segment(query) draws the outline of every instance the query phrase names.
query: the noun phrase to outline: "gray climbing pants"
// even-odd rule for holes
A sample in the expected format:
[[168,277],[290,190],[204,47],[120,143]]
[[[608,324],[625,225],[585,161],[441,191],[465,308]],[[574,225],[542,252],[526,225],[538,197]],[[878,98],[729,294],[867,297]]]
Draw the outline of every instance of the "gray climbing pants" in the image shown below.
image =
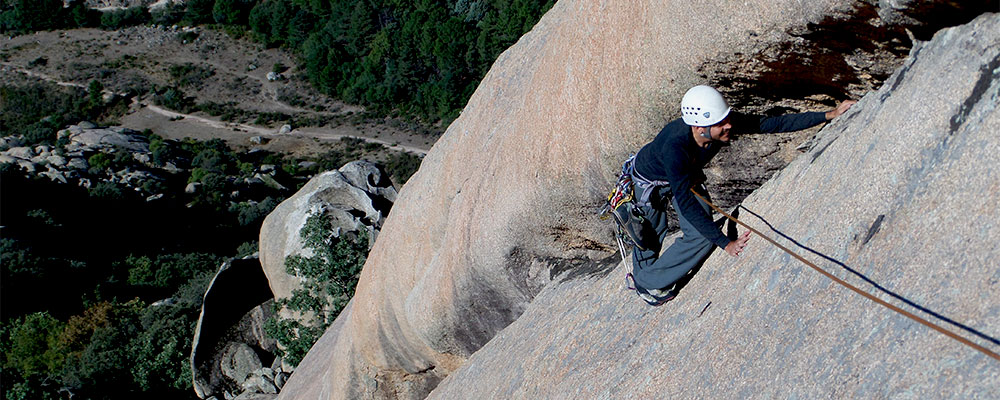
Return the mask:
[[[672,243],[663,254],[659,255],[664,240],[668,232],[670,217],[666,209],[668,198],[675,211],[678,209],[676,201],[669,194],[669,187],[653,187],[647,190],[655,190],[650,196],[650,204],[639,207],[650,225],[643,230],[643,236],[654,236],[656,240],[645,240],[647,249],[643,251],[633,246],[633,276],[636,284],[647,289],[663,289],[673,284],[707,259],[714,249],[715,245],[701,235],[694,226],[678,213],[679,225],[683,235]],[[698,203],[711,215],[711,208],[699,198]],[[708,199],[707,191],[700,185],[696,190]],[[635,191],[643,190],[637,185]],[[636,193],[637,199],[642,193]]]

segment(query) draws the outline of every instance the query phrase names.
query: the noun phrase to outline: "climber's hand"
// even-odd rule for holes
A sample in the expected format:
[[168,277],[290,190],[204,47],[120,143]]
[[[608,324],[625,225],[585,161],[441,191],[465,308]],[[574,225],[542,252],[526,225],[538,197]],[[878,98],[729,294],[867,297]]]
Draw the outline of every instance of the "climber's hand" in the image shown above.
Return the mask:
[[830,111],[826,112],[825,116],[827,120],[831,120],[841,115],[845,112],[852,106],[858,102],[854,100],[847,100],[842,102],[834,109]]
[[734,256],[738,256],[746,245],[751,233],[749,230],[743,233],[737,240],[731,242],[726,246],[725,250],[729,255]]

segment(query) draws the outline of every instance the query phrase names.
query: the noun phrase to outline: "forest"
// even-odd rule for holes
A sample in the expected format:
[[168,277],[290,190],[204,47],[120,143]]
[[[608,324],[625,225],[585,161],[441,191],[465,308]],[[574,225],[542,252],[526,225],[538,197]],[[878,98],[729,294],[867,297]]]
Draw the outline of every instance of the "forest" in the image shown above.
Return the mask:
[[[95,153],[87,159],[95,185],[88,188],[57,183],[21,171],[12,164],[0,164],[2,235],[0,239],[0,291],[3,295],[0,331],[0,380],[5,399],[104,398],[193,398],[188,353],[204,290],[213,274],[226,259],[252,254],[262,218],[290,193],[262,192],[236,202],[227,199],[235,179],[242,179],[266,163],[278,166],[276,178],[293,190],[316,172],[336,168],[365,154],[367,145],[355,141],[314,159],[314,169],[301,170],[301,161],[274,154],[254,155],[233,152],[221,142],[167,141],[152,132],[143,132],[150,142],[151,164],[177,163],[187,172],[166,180],[149,180],[135,189],[97,178],[107,171],[142,168],[125,152]],[[507,0],[407,1],[379,0],[190,0],[151,11],[138,7],[102,12],[89,8],[80,0],[1,0],[0,29],[5,36],[44,30],[87,28],[115,30],[137,25],[203,26],[270,47],[284,47],[298,56],[294,68],[324,93],[349,103],[364,105],[370,115],[402,117],[424,125],[446,126],[457,116],[496,57],[532,27],[554,1]],[[19,137],[24,145],[61,148],[55,132],[83,120],[111,126],[128,108],[123,100],[101,101],[102,85],[94,80],[86,90],[0,84],[0,137]],[[359,273],[365,250],[346,242],[328,249],[315,249],[326,258],[289,260],[297,265],[335,265],[316,268],[315,280],[349,281]],[[323,315],[316,328],[296,329],[303,335],[290,335],[289,325],[274,320],[269,329],[289,350],[288,356],[298,360],[336,315]],[[416,169],[420,158],[405,154],[389,158],[384,167],[401,185]],[[335,301],[345,303],[351,292],[319,283],[310,287],[316,293],[336,291]],[[169,88],[150,93],[156,102],[170,102]],[[202,186],[196,195],[184,195],[183,186],[195,182]],[[164,199],[150,204],[141,194],[168,193]],[[188,105],[211,114],[210,104]],[[187,76],[192,71],[170,70],[170,74]],[[295,308],[299,298],[280,305]],[[353,291],[353,282],[339,285]]]
[[83,27],[98,27],[111,30],[138,24],[179,25],[212,25],[238,37],[247,36],[267,46],[288,48],[298,56],[300,65],[313,85],[329,95],[351,104],[365,105],[372,114],[402,116],[426,123],[446,125],[456,118],[495,59],[534,25],[553,4],[553,0],[261,0],[189,0],[183,4],[175,3],[151,12],[145,8],[137,7],[102,13],[85,7],[82,1],[74,0],[64,9],[62,0],[4,0],[0,22],[3,33]]

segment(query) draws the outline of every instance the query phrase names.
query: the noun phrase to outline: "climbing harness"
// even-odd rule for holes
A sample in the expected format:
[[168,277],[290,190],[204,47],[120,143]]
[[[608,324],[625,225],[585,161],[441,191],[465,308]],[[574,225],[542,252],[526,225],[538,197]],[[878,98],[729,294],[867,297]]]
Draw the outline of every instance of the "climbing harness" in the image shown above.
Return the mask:
[[[646,249],[641,236],[643,226],[646,222],[643,212],[639,209],[639,205],[648,205],[650,196],[656,186],[669,186],[666,181],[655,181],[644,178],[634,169],[635,153],[623,163],[617,183],[609,194],[605,203],[598,214],[602,220],[612,216],[616,223],[615,238],[622,261],[626,268],[625,285],[627,290],[635,291],[637,295],[647,303],[655,306],[660,305],[674,298],[672,291],[662,295],[652,293],[636,285],[633,273],[633,266],[630,260],[630,253],[626,249],[626,243],[641,250]],[[636,186],[642,191],[639,199],[635,197]]]
[[[636,206],[634,194],[633,176],[635,155],[631,155],[623,164],[617,183],[608,196],[604,205],[598,213],[599,218],[603,220],[613,216],[618,228],[618,233],[626,235],[622,239],[626,240],[632,245],[645,250],[639,235],[642,225],[646,221]],[[621,256],[625,258],[624,251]]]
[[[801,256],[733,216],[727,213],[712,203],[692,189],[692,193],[703,201],[716,211],[732,221],[744,227],[818,272],[837,283],[853,291],[874,302],[941,333],[991,357],[1000,362],[1000,355],[966,339],[936,324],[904,310],[852,285],[810,262]],[[991,341],[995,342],[995,338]]]
[[[628,259],[628,253],[626,249],[626,242],[635,247],[639,241],[638,237],[627,234],[634,207],[631,203],[634,198],[634,189],[632,179],[632,173],[635,156],[633,153],[623,164],[617,183],[608,195],[605,203],[598,213],[600,219],[605,220],[613,216],[615,223],[615,238],[622,261],[626,268],[625,286],[630,290],[635,290],[632,266]],[[634,216],[638,218],[643,218],[639,215]]]

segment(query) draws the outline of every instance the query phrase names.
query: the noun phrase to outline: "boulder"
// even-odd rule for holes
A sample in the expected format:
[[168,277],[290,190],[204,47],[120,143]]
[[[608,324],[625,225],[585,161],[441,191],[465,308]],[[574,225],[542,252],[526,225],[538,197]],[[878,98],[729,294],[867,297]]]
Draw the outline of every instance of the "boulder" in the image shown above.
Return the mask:
[[278,390],[273,381],[273,379],[266,376],[259,371],[255,371],[251,375],[242,385],[242,386],[246,392],[260,393],[277,394]]
[[[930,369],[903,367],[895,360],[891,371],[850,363],[849,353],[837,352],[833,363],[825,362],[831,349],[814,347],[786,365],[780,328],[815,322],[833,299],[800,297],[809,312],[770,326],[766,307],[782,297],[747,298],[750,289],[764,290],[771,280],[729,280],[725,287],[701,286],[701,293],[726,293],[724,306],[706,310],[724,315],[708,329],[701,329],[697,315],[711,300],[688,304],[682,313],[647,308],[632,296],[630,319],[602,312],[624,303],[621,285],[602,287],[608,302],[589,303],[576,293],[616,266],[611,228],[593,215],[615,179],[623,158],[653,138],[666,121],[680,116],[677,107],[686,88],[705,82],[719,87],[737,109],[758,113],[826,110],[842,98],[860,97],[879,86],[904,62],[911,43],[903,28],[880,21],[876,3],[841,0],[722,2],[712,7],[675,7],[656,2],[606,3],[568,0],[557,2],[534,28],[498,58],[460,114],[434,146],[404,188],[368,258],[352,304],[308,354],[282,390],[281,398],[421,398],[518,318],[547,287],[565,303],[549,311],[547,330],[517,338],[533,344],[534,364],[510,357],[517,365],[476,395],[499,398],[522,387],[515,397],[615,397],[619,388],[636,397],[678,397],[705,390],[713,397],[794,397],[772,388],[783,381],[763,376],[745,392],[711,391],[711,385],[729,388],[744,383],[743,374],[806,370],[809,374],[781,375],[815,390],[797,397],[837,397],[840,382],[871,378],[861,397],[891,397],[877,391],[894,374],[910,374],[904,384],[922,379],[915,374],[950,377],[941,390],[965,385],[947,364],[954,352]],[[730,208],[786,164],[803,136],[747,136],[718,157],[709,172],[711,189]],[[583,320],[594,314],[603,315],[615,329],[590,336],[587,346],[611,362],[594,355],[574,384],[595,376],[604,385],[587,386],[586,396],[567,383],[558,393],[547,388],[574,371],[559,366],[575,357],[570,349],[586,323],[567,330],[560,325],[563,314]],[[285,239],[264,236],[284,225],[264,223],[261,239],[262,262],[278,258],[297,232],[285,227]],[[828,226],[824,204],[786,209],[787,214],[812,214],[805,239]],[[853,327],[882,315],[874,313],[862,318],[848,315],[847,323],[821,324],[822,328]],[[788,193],[771,199],[831,200],[836,193],[822,198],[809,192]],[[522,380],[518,372],[531,369],[550,379],[537,386]],[[963,114],[962,101],[926,101],[947,108],[946,116]],[[894,356],[892,340],[875,340],[886,359]],[[973,86],[978,65],[953,81]],[[888,168],[868,173],[899,178],[907,169]],[[762,339],[748,328],[732,341],[733,329],[751,326],[768,336]],[[955,303],[979,311],[997,304],[986,294],[983,306]],[[858,188],[859,196],[881,198],[881,190]],[[981,359],[960,358],[963,373]],[[996,380],[979,371],[975,376],[995,388]],[[807,379],[830,376],[841,378],[816,385]],[[755,312],[741,312],[742,301],[755,302]],[[992,279],[977,273],[972,281],[984,285]],[[770,137],[790,144],[757,145]],[[885,126],[876,137],[901,134]],[[825,180],[836,181],[842,171],[828,171]],[[769,313],[778,314],[793,306],[787,302]],[[805,330],[825,340],[825,329]],[[982,285],[975,293],[1000,293]],[[842,303],[841,308],[858,310],[858,303]],[[676,335],[661,333],[682,323]],[[977,384],[968,394],[989,392]],[[847,350],[858,347],[836,337]],[[730,267],[726,273],[739,274],[744,268]],[[476,380],[463,380],[464,387],[477,386]],[[302,200],[298,214],[311,208]],[[696,352],[689,344],[695,339],[701,345]],[[613,351],[600,352],[608,340]],[[923,127],[905,124],[911,133]],[[998,192],[978,185],[978,192]],[[628,350],[631,358],[615,358]],[[850,373],[838,366],[847,361]],[[916,355],[910,365],[922,365]],[[774,152],[776,159],[760,158]],[[905,203],[906,197],[888,203]]]
[[[267,338],[263,328],[265,321],[273,315],[271,311],[271,295],[266,278],[257,259],[251,259],[233,260],[224,264],[212,279],[205,294],[202,310],[198,320],[192,345],[191,366],[193,372],[193,386],[199,398],[203,398],[237,388],[246,376],[240,377],[238,381],[228,381],[226,377],[237,376],[244,372],[248,373],[273,363],[272,354],[277,349],[273,339]],[[227,354],[241,352],[248,358],[258,357],[257,362],[237,363]],[[247,349],[254,353],[254,357],[248,356]],[[261,355],[267,356],[262,360]]]
[[19,136],[6,136],[4,137],[0,137],[0,151],[4,151],[10,148],[15,147],[19,147],[23,146],[23,137]]
[[67,161],[65,157],[58,155],[50,155],[45,160],[47,164],[52,166],[61,168],[67,166]]
[[227,344],[221,358],[221,370],[223,375],[240,384],[244,383],[254,370],[261,368],[261,360],[250,346],[244,343],[234,342]]
[[44,155],[40,154],[33,157],[29,160],[33,163],[43,165],[47,164],[47,159],[49,155],[48,154],[44,154]]
[[278,134],[286,134],[291,132],[292,130],[292,126],[287,124],[281,126],[278,132]]
[[10,164],[17,163],[18,159],[14,157],[4,154],[0,154],[0,164]]
[[67,167],[72,169],[79,170],[85,170],[89,169],[89,164],[85,158],[79,157],[74,157],[69,159],[67,163]]
[[198,182],[191,182],[186,185],[184,192],[187,194],[193,194],[197,193],[202,183]]
[[133,153],[132,156],[134,160],[145,165],[151,165],[151,154],[149,153]]
[[31,173],[35,172],[37,168],[36,164],[29,160],[21,159],[15,159],[15,161],[20,168],[26,172]]
[[48,178],[54,182],[62,183],[64,184],[68,182],[66,176],[59,171],[47,170],[38,174]]
[[261,182],[265,185],[273,189],[284,191],[288,189],[282,185],[270,175],[258,173],[254,175],[253,179]]
[[169,173],[174,174],[185,172],[185,170],[181,169],[171,162],[166,162],[164,165],[163,170]]
[[97,128],[84,128],[78,125],[74,125],[58,132],[59,137],[68,137],[70,141],[65,148],[68,152],[83,150],[93,150],[109,148],[120,148],[128,151],[145,153],[149,152],[149,142],[147,138],[130,129],[119,127]]
[[[372,239],[381,227],[385,217],[396,197],[396,192],[386,174],[367,161],[356,161],[347,164],[339,170],[325,172],[313,178],[295,194],[278,205],[264,220],[260,236],[260,259],[275,298],[290,298],[292,290],[300,287],[299,279],[286,273],[284,268],[285,258],[294,254],[301,254],[305,251],[299,233],[311,213],[322,213],[330,219],[335,231],[340,233],[366,231]],[[270,176],[258,174],[257,178],[266,179]]]
[[275,394],[258,393],[246,392],[232,398],[232,400],[273,400],[277,398],[277,395]]
[[5,151],[5,155],[16,158],[26,160],[30,160],[36,156],[36,152],[33,148],[25,146],[21,146],[19,147],[12,147]]

